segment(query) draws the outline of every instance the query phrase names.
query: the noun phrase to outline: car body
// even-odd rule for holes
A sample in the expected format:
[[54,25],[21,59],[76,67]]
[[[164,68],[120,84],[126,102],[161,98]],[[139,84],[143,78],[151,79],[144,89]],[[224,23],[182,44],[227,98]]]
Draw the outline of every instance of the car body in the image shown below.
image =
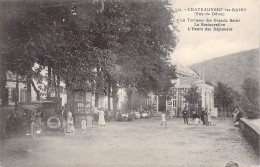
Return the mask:
[[17,115],[19,115],[24,118],[25,125],[27,126],[27,134],[29,134],[33,136],[33,137],[37,134],[41,134],[44,130],[47,134],[47,131],[57,131],[65,133],[65,120],[63,116],[57,112],[57,106],[55,102],[51,101],[33,101],[31,102],[23,102],[19,103],[17,111],[16,110]]

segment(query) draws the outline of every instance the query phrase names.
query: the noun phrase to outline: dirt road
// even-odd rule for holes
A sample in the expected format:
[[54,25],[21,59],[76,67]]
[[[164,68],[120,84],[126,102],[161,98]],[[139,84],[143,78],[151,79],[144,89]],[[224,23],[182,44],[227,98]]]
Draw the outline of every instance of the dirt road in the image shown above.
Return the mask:
[[79,128],[74,136],[69,135],[65,137],[55,135],[38,137],[34,139],[24,137],[20,138],[6,139],[1,141],[1,146],[0,159],[2,167],[84,167],[98,166],[103,167],[122,167],[145,166],[149,167],[166,166],[214,166],[221,167],[231,160],[237,162],[241,166],[260,165],[258,158],[253,149],[243,138],[240,133],[238,128],[232,126],[231,120],[212,120],[215,126],[191,125],[184,125],[183,120],[174,118],[168,119],[167,126],[160,126],[160,118],[151,118],[145,119],[135,120],[131,122],[108,122],[106,127],[93,126],[87,128],[87,135],[81,135]]

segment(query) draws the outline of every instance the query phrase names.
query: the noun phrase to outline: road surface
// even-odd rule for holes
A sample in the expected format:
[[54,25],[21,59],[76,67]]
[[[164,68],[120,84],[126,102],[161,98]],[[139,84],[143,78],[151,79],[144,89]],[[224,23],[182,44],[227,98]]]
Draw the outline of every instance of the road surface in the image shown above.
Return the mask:
[[129,122],[108,122],[106,127],[95,126],[88,127],[87,131],[87,135],[81,135],[80,129],[76,129],[75,136],[69,135],[65,137],[56,135],[52,135],[37,137],[33,139],[28,137],[16,138],[1,140],[1,150],[0,155],[1,167],[74,167],[97,167],[132,167],[145,166],[149,167],[168,166],[214,166],[219,167],[223,166],[230,161],[235,161],[241,166],[260,165],[258,157],[251,146],[244,140],[237,127],[233,127],[232,120],[228,119],[224,120],[217,119],[213,119],[213,126],[195,125],[184,125],[182,118],[172,118],[167,120],[167,126],[160,126],[160,118],[149,118],[147,119],[140,119]]

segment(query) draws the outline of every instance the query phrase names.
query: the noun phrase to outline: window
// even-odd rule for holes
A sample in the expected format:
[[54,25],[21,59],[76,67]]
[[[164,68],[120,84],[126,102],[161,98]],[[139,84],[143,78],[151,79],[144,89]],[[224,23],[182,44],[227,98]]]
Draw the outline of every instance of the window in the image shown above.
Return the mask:
[[27,98],[27,91],[25,90],[21,90],[20,93],[20,102],[26,102]]
[[173,98],[173,107],[177,107],[177,98],[176,93],[174,93]]
[[16,97],[20,97],[15,95],[18,94],[16,92],[16,88],[12,88],[11,91],[11,102],[15,102]]
[[78,107],[80,108],[84,107],[84,103],[78,103]]

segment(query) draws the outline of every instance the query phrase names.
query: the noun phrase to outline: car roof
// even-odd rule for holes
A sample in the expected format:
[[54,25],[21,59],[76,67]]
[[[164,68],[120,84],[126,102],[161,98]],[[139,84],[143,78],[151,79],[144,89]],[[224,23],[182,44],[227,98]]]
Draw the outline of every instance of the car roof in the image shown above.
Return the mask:
[[52,101],[31,101],[33,102],[29,102],[32,103],[42,104],[45,103],[56,103]]
[[37,104],[50,103],[56,103],[52,101],[32,101],[30,102],[20,102],[18,103],[23,105],[26,104]]
[[38,105],[32,105],[29,104],[25,105],[21,105],[20,107],[24,109],[31,110],[36,110],[40,108],[40,106]]
[[50,103],[55,104],[55,102],[51,101],[32,101],[30,102],[20,102],[19,105],[28,105],[32,104],[30,105],[35,104],[52,104]]

